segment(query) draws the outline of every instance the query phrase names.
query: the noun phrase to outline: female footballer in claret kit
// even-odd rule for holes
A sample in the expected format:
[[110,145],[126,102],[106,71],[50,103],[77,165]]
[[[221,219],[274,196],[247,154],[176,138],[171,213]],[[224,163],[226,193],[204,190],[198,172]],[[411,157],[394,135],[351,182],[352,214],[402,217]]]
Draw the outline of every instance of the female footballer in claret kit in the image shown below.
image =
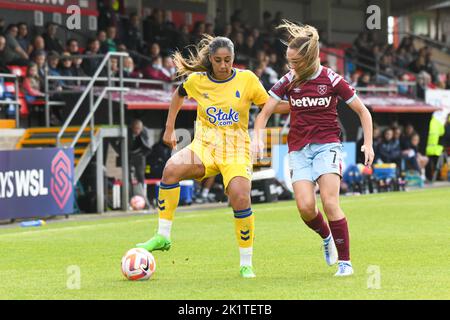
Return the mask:
[[[338,264],[337,276],[348,276],[354,273],[350,258],[350,244],[347,220],[339,205],[339,192],[342,173],[341,161],[343,152],[341,144],[337,110],[338,99],[342,99],[359,116],[364,133],[364,143],[361,149],[365,156],[365,166],[371,166],[374,156],[372,144],[372,119],[370,113],[358,97],[353,89],[341,76],[330,69],[321,65],[319,57],[319,37],[316,28],[306,25],[300,26],[285,20],[278,28],[284,29],[289,36],[286,53],[290,71],[275,84],[269,92],[270,98],[258,116],[255,125],[255,137],[251,144],[254,152],[261,152],[263,145],[260,135],[272,113],[282,99],[288,99],[290,106],[290,130],[288,136],[289,160],[295,197],[302,220],[312,229],[320,235],[323,240],[325,259],[328,265]],[[315,195],[315,185],[318,184],[324,212],[328,220],[327,224],[317,206]]]

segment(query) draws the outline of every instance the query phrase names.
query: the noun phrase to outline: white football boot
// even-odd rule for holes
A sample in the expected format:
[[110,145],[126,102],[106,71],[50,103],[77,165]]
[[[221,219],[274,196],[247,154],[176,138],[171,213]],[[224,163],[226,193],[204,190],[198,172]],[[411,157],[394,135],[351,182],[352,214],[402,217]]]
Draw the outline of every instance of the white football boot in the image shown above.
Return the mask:
[[335,265],[338,260],[338,255],[336,247],[332,236],[331,233],[330,234],[327,238],[323,239],[323,246],[324,256],[326,263],[330,266]]
[[349,276],[353,274],[354,273],[351,262],[349,261],[339,261],[338,264],[338,270],[335,275],[335,276],[340,277]]

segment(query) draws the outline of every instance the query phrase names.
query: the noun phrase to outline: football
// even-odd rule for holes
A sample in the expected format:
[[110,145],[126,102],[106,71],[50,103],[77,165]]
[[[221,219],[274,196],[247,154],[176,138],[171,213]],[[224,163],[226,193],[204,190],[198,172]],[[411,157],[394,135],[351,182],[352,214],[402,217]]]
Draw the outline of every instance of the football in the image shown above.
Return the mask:
[[133,248],[126,252],[122,259],[121,264],[121,269],[124,276],[129,280],[135,281],[138,280],[148,280],[152,276],[156,269],[156,263],[154,258],[152,254],[146,250],[141,248]]
[[146,203],[144,197],[143,197],[139,195],[136,195],[132,197],[130,201],[130,205],[133,210],[143,210],[145,207]]

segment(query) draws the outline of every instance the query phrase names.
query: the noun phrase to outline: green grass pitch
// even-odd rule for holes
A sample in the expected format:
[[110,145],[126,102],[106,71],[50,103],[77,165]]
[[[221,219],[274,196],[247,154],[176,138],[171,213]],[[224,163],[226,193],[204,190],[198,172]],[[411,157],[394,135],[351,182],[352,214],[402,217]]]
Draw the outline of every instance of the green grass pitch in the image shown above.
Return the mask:
[[[309,299],[450,299],[450,188],[441,188],[398,193],[387,193],[341,198],[341,205],[348,218],[351,235],[351,252],[355,275],[348,278],[334,278],[336,267],[327,267],[322,256],[320,238],[301,222],[294,201],[253,205],[256,218],[254,255],[255,279],[240,279],[238,271],[239,257],[234,232],[232,210],[228,208],[190,212],[180,212],[176,215],[172,234],[173,246],[169,252],[154,252],[158,268],[150,281],[134,282],[125,280],[120,271],[121,256],[136,243],[147,239],[154,234],[157,224],[157,215],[117,217],[85,221],[58,221],[39,228],[0,228],[0,299]],[[80,269],[80,289],[71,289],[66,285],[72,283],[73,275],[68,267],[74,265]]]

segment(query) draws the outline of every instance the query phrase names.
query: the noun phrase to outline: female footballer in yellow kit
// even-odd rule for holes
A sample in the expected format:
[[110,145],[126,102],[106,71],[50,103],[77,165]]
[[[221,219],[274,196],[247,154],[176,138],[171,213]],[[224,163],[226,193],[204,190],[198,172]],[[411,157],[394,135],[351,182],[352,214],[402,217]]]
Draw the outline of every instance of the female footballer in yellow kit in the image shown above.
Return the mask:
[[[199,180],[222,173],[224,186],[234,212],[236,236],[239,244],[240,260],[240,275],[245,278],[255,277],[252,266],[252,260],[254,229],[254,218],[250,200],[252,165],[250,150],[250,140],[248,132],[249,110],[252,103],[260,106],[265,104],[268,99],[268,94],[254,73],[250,71],[233,68],[234,48],[232,41],[227,38],[205,36],[188,59],[183,58],[179,52],[175,53],[174,60],[180,75],[188,75],[187,79],[174,92],[169,110],[163,142],[176,149],[176,140],[174,131],[175,120],[186,96],[195,99],[198,104],[195,136],[191,144],[172,156],[166,164],[160,185],[158,202],[159,224],[157,234],[147,242],[136,245],[149,251],[160,250],[167,250],[171,247],[170,234],[175,211],[178,205],[180,193],[179,181],[187,179],[195,179]],[[288,104],[279,106],[277,112],[288,111]]]

